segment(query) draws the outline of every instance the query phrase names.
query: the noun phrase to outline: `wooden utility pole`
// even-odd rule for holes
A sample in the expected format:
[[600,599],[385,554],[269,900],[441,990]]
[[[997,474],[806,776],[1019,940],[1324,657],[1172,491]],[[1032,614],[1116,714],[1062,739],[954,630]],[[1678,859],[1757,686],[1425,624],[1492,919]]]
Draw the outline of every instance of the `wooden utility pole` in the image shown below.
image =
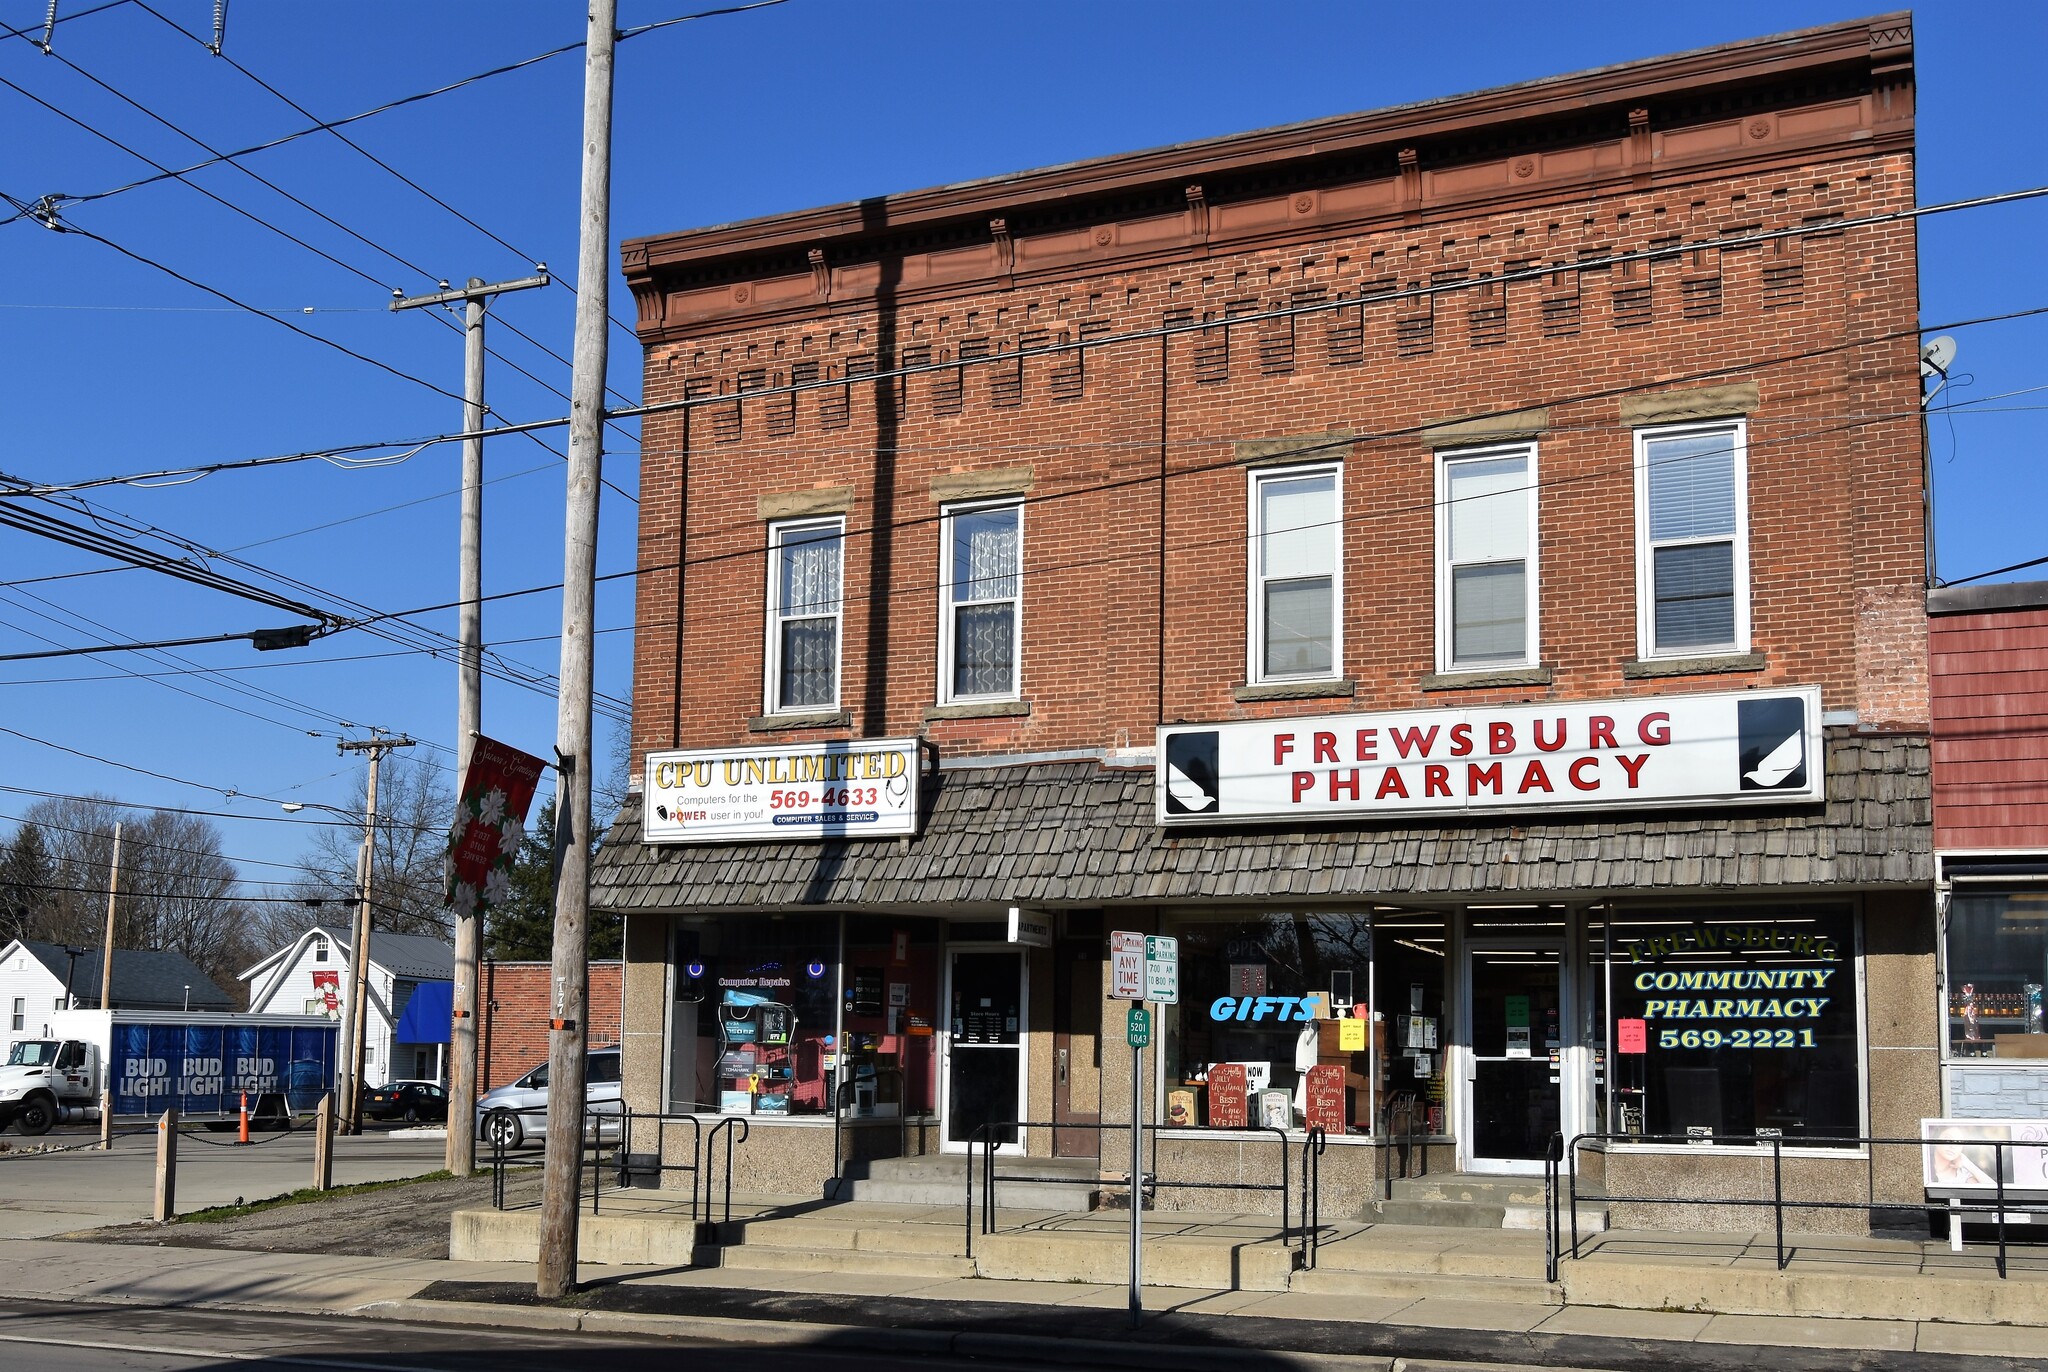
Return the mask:
[[116,905],[122,833],[122,824],[117,822],[114,829],[109,877],[106,922],[99,1008],[103,1010],[111,1008],[112,973],[116,940]]
[[[429,295],[393,298],[392,311],[462,302],[465,307],[465,384],[462,495],[459,527],[457,788],[463,789],[475,740],[480,735],[483,654],[481,564],[484,397],[485,362],[484,323],[489,300],[497,294],[546,286],[552,279],[543,270],[531,277],[491,284],[472,276],[462,290],[446,289]],[[477,956],[480,939],[480,917],[464,914],[455,921],[451,1066],[445,1167],[459,1177],[474,1172],[475,1128],[457,1123],[474,1119],[476,1092]]]
[[536,1293],[544,1299],[556,1299],[575,1288],[577,1269],[577,1207],[586,1095],[587,914],[592,830],[591,771],[594,652],[593,623],[607,352],[611,127],[616,0],[591,0],[588,25],[577,298],[573,353],[557,753],[556,869],[549,1096]]
[[372,899],[379,778],[382,756],[395,749],[416,746],[410,737],[385,738],[374,728],[372,739],[357,741],[342,740],[337,746],[340,753],[360,752],[368,755],[365,828],[359,863],[358,909],[352,961],[350,1015],[352,1027],[350,1061],[343,1094],[345,1133],[361,1134],[361,1102],[366,1053],[367,1013]]

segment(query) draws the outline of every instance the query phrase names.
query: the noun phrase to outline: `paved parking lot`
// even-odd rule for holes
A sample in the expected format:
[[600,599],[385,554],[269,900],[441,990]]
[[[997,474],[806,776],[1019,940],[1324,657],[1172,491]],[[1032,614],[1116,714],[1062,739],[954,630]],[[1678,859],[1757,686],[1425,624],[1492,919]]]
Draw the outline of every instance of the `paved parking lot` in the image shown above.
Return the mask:
[[[110,1153],[85,1146],[94,1136],[57,1133],[30,1142],[10,1133],[3,1139],[13,1149],[38,1143],[67,1147],[69,1151],[44,1153],[0,1152],[0,1237],[38,1237],[151,1218],[154,1194],[156,1141],[152,1131],[118,1137]],[[288,1134],[258,1133],[250,1146],[235,1146],[233,1132],[181,1135],[178,1148],[177,1209],[182,1212],[285,1194],[312,1184],[313,1134],[304,1129]],[[444,1153],[442,1138],[400,1138],[386,1132],[335,1140],[333,1179],[337,1185],[417,1176],[441,1169]]]

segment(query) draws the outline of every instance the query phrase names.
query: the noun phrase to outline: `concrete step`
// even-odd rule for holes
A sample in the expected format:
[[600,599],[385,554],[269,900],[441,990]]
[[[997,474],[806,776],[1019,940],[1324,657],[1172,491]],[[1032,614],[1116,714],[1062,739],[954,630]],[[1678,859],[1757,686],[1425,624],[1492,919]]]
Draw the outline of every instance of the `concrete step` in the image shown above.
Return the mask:
[[[969,1190],[969,1161],[965,1155],[938,1155],[877,1159],[849,1164],[839,1182],[827,1182],[825,1192],[827,1200],[927,1206],[965,1205]],[[998,1200],[1002,1207],[1086,1212],[1094,1207],[1099,1189],[1097,1163],[1091,1159],[997,1157],[995,1164]],[[972,1186],[974,1196],[981,1195],[982,1158],[974,1158]]]
[[1289,1290],[1328,1295],[1406,1299],[1438,1298],[1524,1305],[1558,1306],[1564,1302],[1561,1291],[1538,1278],[1466,1276],[1414,1273],[1349,1271],[1331,1267],[1320,1260],[1315,1270],[1292,1273]]
[[1444,1200],[1396,1199],[1369,1202],[1360,1209],[1359,1218],[1369,1223],[1444,1228],[1497,1229],[1505,1227],[1507,1207],[1503,1205]]
[[821,1250],[745,1245],[721,1249],[718,1266],[737,1271],[778,1271],[852,1273],[899,1276],[974,1277],[975,1265],[970,1259],[945,1255],[863,1250]]
[[1542,1177],[1505,1176],[1446,1173],[1423,1177],[1396,1179],[1390,1185],[1392,1197],[1398,1200],[1463,1202],[1498,1206],[1521,1205],[1540,1207],[1545,1196]]
[[1541,1240],[1501,1235],[1488,1241],[1435,1246],[1399,1241],[1398,1231],[1366,1231],[1350,1238],[1324,1242],[1318,1249],[1318,1270],[1380,1276],[1422,1276],[1467,1279],[1538,1279],[1543,1274],[1544,1262]]
[[726,1246],[824,1252],[888,1253],[903,1255],[964,1256],[965,1225],[844,1223],[801,1216],[796,1217],[738,1221],[720,1228],[720,1240]]

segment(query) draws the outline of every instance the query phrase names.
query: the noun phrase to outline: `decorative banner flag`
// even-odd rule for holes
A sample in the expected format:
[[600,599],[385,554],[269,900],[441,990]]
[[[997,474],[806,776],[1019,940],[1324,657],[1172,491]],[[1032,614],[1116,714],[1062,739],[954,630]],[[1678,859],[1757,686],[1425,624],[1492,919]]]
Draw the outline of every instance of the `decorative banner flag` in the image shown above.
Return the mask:
[[323,1012],[332,1018],[339,1018],[339,974],[337,970],[315,970],[312,974],[312,980],[317,996],[323,1007]]
[[545,763],[534,757],[487,738],[479,737],[473,750],[451,831],[445,869],[445,904],[459,918],[477,915],[506,901],[511,893],[510,871],[525,833],[524,821]]

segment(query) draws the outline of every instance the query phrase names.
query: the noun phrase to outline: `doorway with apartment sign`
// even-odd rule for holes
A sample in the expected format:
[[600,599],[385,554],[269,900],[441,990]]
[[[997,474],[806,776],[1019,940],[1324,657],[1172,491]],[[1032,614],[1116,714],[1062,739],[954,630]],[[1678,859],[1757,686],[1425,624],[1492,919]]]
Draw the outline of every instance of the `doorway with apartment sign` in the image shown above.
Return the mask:
[[1071,911],[1064,914],[1061,935],[1053,950],[1053,1153],[1063,1157],[1099,1157],[1101,1105],[1102,1021],[1105,993],[1102,921],[1098,911]]

